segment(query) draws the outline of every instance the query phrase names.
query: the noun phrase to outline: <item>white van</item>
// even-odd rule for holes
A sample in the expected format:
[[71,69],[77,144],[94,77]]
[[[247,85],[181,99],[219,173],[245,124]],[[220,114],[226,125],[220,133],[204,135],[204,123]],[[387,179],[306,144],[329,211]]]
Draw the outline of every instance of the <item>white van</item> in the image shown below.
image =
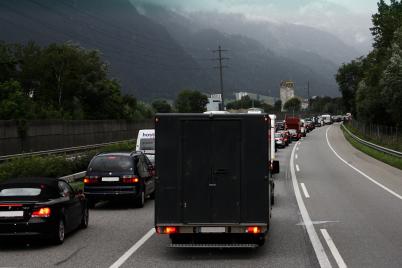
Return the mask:
[[321,117],[323,120],[324,125],[328,125],[332,124],[332,122],[331,115],[327,114],[322,115]]
[[155,154],[155,130],[153,129],[141,129],[143,130],[139,130],[137,138],[136,147],[136,151],[141,151],[145,153],[148,157],[150,161],[154,164]]

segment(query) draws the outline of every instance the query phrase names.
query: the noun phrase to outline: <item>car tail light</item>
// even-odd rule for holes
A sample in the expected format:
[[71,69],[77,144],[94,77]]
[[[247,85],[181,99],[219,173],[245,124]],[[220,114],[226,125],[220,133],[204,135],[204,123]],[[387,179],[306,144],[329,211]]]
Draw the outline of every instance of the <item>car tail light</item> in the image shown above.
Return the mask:
[[156,228],[156,232],[160,234],[173,234],[178,233],[178,228],[176,227],[168,226],[166,227],[158,227]]
[[50,217],[51,213],[51,209],[47,207],[43,208],[41,208],[37,210],[32,213],[32,217],[45,218],[46,218]]
[[93,184],[98,182],[99,177],[97,176],[88,176],[84,178],[84,184]]
[[137,183],[139,182],[139,178],[136,176],[128,175],[130,176],[122,176],[122,182],[125,183],[131,184],[132,183]]
[[253,227],[247,227],[247,228],[246,232],[249,233],[253,234],[257,234],[261,233],[261,228],[256,226],[251,226]]

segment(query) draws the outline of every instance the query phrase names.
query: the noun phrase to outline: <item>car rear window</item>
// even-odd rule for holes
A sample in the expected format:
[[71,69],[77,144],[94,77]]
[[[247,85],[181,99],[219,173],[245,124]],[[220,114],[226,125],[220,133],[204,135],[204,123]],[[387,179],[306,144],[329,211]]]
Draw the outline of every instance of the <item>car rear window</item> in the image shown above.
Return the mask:
[[145,138],[147,139],[141,138],[140,141],[140,150],[155,150],[155,139],[153,138]]
[[2,188],[4,189],[0,189],[0,197],[32,197],[41,195],[42,189],[38,188]]
[[279,133],[276,133],[275,136],[275,138],[281,138],[283,136]]
[[134,169],[134,164],[132,158],[127,156],[98,156],[91,161],[89,168],[90,171],[108,172],[111,171],[116,172],[123,171],[121,172],[128,171],[133,171]]

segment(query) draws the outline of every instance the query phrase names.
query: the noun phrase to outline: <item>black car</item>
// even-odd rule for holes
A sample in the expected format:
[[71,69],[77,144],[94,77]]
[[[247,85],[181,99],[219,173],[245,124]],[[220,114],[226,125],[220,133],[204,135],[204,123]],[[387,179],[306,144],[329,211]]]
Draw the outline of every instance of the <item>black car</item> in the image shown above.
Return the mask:
[[135,152],[131,153],[103,153],[95,156],[91,161],[88,167],[84,181],[84,191],[89,200],[90,207],[94,207],[97,202],[103,200],[124,199],[137,207],[143,207],[147,196],[154,197],[155,187],[155,169],[153,165],[146,155],[142,152]]
[[0,237],[19,236],[39,236],[49,239],[56,244],[60,244],[64,242],[65,234],[78,228],[86,228],[88,225],[89,214],[87,206],[87,201],[81,190],[76,193],[66,181],[53,178],[24,178],[22,179],[11,179],[0,184]]

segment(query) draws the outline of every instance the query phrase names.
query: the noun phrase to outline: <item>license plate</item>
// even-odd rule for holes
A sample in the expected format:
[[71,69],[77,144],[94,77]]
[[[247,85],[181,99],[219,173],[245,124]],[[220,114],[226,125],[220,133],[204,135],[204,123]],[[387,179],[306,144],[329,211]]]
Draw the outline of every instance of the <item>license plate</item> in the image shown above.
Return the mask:
[[23,217],[24,213],[23,211],[0,211],[0,217],[8,217],[6,218],[15,217]]
[[105,182],[117,182],[119,181],[119,177],[102,177],[102,181]]
[[201,230],[200,228],[201,233],[225,233],[226,229],[225,227],[201,227]]

